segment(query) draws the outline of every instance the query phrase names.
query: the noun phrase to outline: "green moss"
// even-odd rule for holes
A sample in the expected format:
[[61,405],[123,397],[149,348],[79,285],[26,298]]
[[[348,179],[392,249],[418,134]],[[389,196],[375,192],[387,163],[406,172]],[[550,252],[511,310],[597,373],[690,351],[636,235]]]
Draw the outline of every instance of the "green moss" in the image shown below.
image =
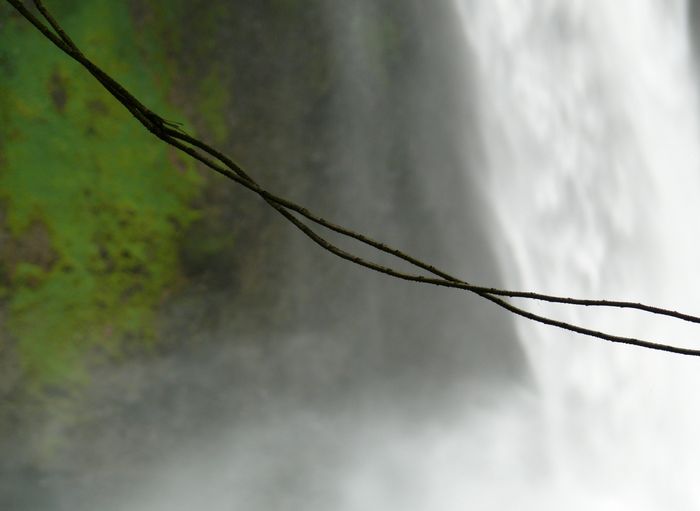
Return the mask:
[[15,286],[26,288],[38,287],[45,280],[46,272],[38,265],[23,261],[21,261],[15,265],[12,279]]
[[231,103],[231,76],[235,71],[222,60],[219,36],[228,12],[237,8],[225,2],[208,3],[205,8],[195,8],[196,15],[192,15],[190,2],[174,0],[170,2],[156,2],[149,4],[149,32],[158,34],[159,39],[166,41],[171,51],[157,56],[156,60],[162,63],[167,69],[166,74],[177,77],[176,94],[178,102],[182,104],[200,137],[213,144],[222,144],[229,135],[229,126],[224,112],[230,111]]
[[[12,275],[7,294],[8,331],[17,342],[22,366],[37,390],[49,385],[68,385],[86,382],[89,360],[119,356],[124,339],[137,339],[148,345],[154,338],[155,309],[179,278],[177,241],[181,230],[197,217],[190,204],[201,188],[201,180],[189,162],[149,135],[93,78],[50,44],[23,19],[12,18],[0,29],[0,66],[8,71],[0,82],[0,179],[0,198],[6,206],[5,227],[12,236],[19,237],[35,222],[42,222],[50,236],[50,248],[58,257],[47,269],[23,261],[4,271]],[[107,0],[54,3],[55,14],[86,53],[137,95],[145,104],[169,118],[179,118],[166,100],[170,85],[167,66],[154,57],[155,41],[139,35],[140,47],[132,43],[137,37],[126,3]]]
[[223,84],[227,82],[220,76],[220,72],[216,69],[212,69],[205,78],[200,82],[197,96],[199,99],[199,111],[206,121],[207,129],[211,131],[211,135],[214,139],[215,143],[219,143],[225,140],[228,135],[228,126],[225,116],[221,115],[221,112],[226,111],[231,96]]

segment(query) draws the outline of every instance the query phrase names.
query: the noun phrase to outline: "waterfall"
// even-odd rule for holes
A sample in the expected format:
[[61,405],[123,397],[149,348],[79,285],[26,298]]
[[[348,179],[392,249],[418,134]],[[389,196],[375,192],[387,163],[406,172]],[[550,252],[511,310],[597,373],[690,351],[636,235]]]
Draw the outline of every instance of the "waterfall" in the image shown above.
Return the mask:
[[[512,287],[563,295],[640,300],[697,313],[700,248],[692,227],[698,217],[697,196],[700,191],[700,161],[697,88],[690,52],[686,3],[682,1],[456,0],[467,43],[478,62],[477,83],[489,170],[481,183],[497,217],[501,259]],[[700,381],[697,361],[607,344],[523,322],[517,324],[536,374],[541,401],[536,412],[542,422],[542,501],[526,494],[519,508],[584,509],[687,509],[698,506],[700,493],[693,481],[699,470],[697,432],[700,416],[695,389]],[[697,346],[698,332],[659,319],[617,311],[585,311],[541,306],[534,309],[576,323],[625,335],[658,338],[670,343]]]
[[[689,40],[686,2],[679,0],[458,0],[432,4],[416,2],[349,2],[332,6],[338,70],[323,96],[323,132],[334,144],[331,168],[321,185],[308,185],[315,208],[333,202],[341,217],[466,277],[489,285],[497,275],[487,243],[495,244],[506,287],[573,296],[641,301],[697,314],[700,244],[693,230],[700,179],[700,109]],[[437,511],[689,509],[699,505],[700,444],[699,361],[593,340],[520,320],[516,328],[535,379],[529,386],[504,313],[450,291],[421,288],[327,263],[314,281],[323,283],[298,294],[303,319],[266,342],[273,347],[263,351],[256,339],[221,362],[197,365],[197,377],[240,371],[241,377],[223,390],[233,408],[230,422],[183,446],[143,480],[121,486],[111,501],[83,509],[150,511],[228,510]],[[699,330],[632,312],[523,304],[561,319],[621,334],[692,346]],[[380,51],[388,12],[416,25],[410,46]],[[430,30],[441,33],[450,16],[427,16],[446,6],[454,8],[457,37],[417,42]],[[230,331],[217,332],[228,343]]]

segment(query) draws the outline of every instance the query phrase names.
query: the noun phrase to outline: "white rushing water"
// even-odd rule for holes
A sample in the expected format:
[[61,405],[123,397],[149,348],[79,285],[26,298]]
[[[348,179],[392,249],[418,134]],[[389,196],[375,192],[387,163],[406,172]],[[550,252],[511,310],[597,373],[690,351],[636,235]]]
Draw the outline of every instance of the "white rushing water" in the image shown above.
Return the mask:
[[[693,72],[687,23],[687,5],[682,1],[644,0],[456,0],[468,45],[477,62],[476,74],[490,173],[484,184],[502,234],[501,253],[510,286],[570,296],[640,300],[697,313],[700,249],[695,231],[700,213],[700,132],[698,128],[697,82]],[[524,322],[518,324],[538,379],[541,407],[531,410],[541,421],[542,456],[537,481],[523,494],[520,509],[695,509],[700,505],[700,491],[695,480],[700,471],[700,403],[696,390],[700,382],[699,361],[603,343]],[[651,337],[675,344],[700,345],[698,331],[657,318],[614,311],[537,307],[559,318],[629,336]],[[516,481],[505,479],[502,488],[506,492]],[[524,417],[494,419],[524,423]]]

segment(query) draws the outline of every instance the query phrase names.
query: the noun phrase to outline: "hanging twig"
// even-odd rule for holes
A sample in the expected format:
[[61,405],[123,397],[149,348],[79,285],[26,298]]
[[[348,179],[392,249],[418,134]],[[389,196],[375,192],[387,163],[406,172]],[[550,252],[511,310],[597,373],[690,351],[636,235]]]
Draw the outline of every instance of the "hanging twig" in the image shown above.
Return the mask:
[[[41,0],[32,1],[49,26],[34,15],[21,0],[7,0],[17,11],[62,51],[78,62],[102,84],[104,88],[128,110],[140,123],[161,140],[189,155],[206,166],[258,195],[309,238],[325,250],[341,258],[374,271],[404,280],[469,291],[521,317],[554,327],[603,340],[683,355],[700,356],[700,349],[690,349],[629,337],[618,336],[561,321],[525,310],[503,299],[516,298],[579,306],[632,309],[694,323],[700,323],[700,317],[645,304],[625,301],[581,299],[531,292],[502,289],[470,284],[408,254],[354,231],[332,222],[287,199],[274,194],[261,187],[237,164],[229,157],[200,140],[189,135],[181,129],[180,125],[164,119],[147,108],[113,78],[86,57],[46,8]],[[311,222],[402,260],[432,275],[412,274],[373,262],[344,250],[329,241],[299,219],[298,215]]]

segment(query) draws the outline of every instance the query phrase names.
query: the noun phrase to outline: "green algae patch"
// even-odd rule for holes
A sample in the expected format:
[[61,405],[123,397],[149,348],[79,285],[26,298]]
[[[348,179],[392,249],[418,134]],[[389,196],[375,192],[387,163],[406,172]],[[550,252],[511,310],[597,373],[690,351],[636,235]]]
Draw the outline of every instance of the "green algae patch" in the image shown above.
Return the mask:
[[[90,365],[122,357],[126,346],[147,351],[156,338],[154,327],[157,307],[179,282],[178,244],[180,236],[197,215],[191,205],[201,189],[201,181],[192,164],[146,132],[87,72],[61,53],[23,19],[3,14],[4,24],[0,33],[0,172],[0,244],[1,280],[7,317],[0,342],[15,342],[26,380],[37,391],[48,387],[86,384]],[[137,34],[126,2],[95,0],[88,2],[54,2],[55,15],[87,55],[126,86],[149,107],[168,118],[177,119],[179,114],[167,105],[170,83],[167,65],[154,58],[159,42]],[[34,231],[43,233],[43,238],[31,245]],[[32,246],[30,256],[17,251],[24,246]]]

